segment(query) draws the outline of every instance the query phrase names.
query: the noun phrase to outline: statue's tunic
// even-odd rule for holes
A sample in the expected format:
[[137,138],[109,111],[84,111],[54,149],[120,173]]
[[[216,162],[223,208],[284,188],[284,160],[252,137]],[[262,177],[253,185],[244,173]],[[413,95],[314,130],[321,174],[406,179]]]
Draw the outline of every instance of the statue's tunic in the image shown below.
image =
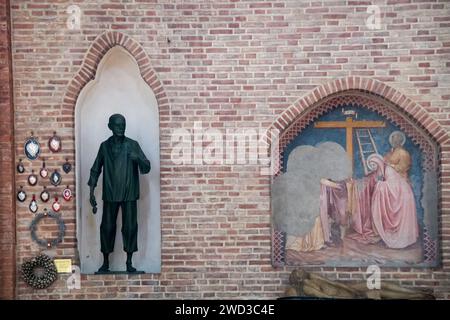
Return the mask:
[[[139,199],[139,169],[141,174],[149,173],[151,166],[149,161],[146,157],[137,142],[129,138],[125,137],[123,143],[119,144],[115,144],[112,137],[111,137],[102,143],[100,147],[96,158],[90,172],[90,177],[88,185],[92,187],[96,187],[98,179],[101,173],[103,166],[103,188],[102,199],[105,201],[115,202],[128,201],[134,201]],[[129,152],[134,152],[139,156],[139,161],[132,161],[129,157]]]
[[[125,137],[122,143],[116,143],[112,137],[102,143],[100,147],[96,158],[91,170],[90,178],[88,184],[90,187],[95,188],[99,177],[103,168],[103,192],[102,197],[104,202],[102,220],[100,228],[100,232],[101,252],[106,253],[113,252],[117,225],[116,226],[117,217],[120,207],[122,210],[122,230],[124,250],[128,253],[137,252],[137,234],[138,230],[137,217],[137,201],[139,198],[139,170],[141,174],[145,174],[149,172],[151,168],[150,163],[136,141]],[[135,162],[130,157],[130,153],[136,154],[138,158]]]

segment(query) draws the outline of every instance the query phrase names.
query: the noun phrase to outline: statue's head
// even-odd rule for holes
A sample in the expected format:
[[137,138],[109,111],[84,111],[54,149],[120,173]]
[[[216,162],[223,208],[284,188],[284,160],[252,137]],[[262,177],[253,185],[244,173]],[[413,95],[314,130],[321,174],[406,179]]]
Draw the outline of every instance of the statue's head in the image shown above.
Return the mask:
[[293,285],[297,285],[302,284],[304,280],[308,278],[309,275],[305,270],[301,269],[294,269],[291,273],[289,279],[290,284]]
[[115,136],[123,137],[125,133],[126,125],[126,121],[124,116],[120,114],[114,114],[110,116],[108,124],[108,128],[112,131]]

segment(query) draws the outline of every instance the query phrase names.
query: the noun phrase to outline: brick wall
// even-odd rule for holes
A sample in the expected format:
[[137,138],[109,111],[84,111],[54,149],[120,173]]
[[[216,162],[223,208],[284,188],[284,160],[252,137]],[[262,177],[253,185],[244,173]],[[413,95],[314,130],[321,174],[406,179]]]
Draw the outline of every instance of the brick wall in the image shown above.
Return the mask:
[[[93,76],[98,59],[111,44],[127,45],[124,41],[136,42],[135,46],[128,48],[138,60],[144,77],[159,97],[161,137],[161,187],[162,273],[158,275],[126,276],[83,276],[80,290],[68,291],[64,275],[49,290],[32,291],[17,277],[17,298],[271,298],[278,297],[286,287],[288,274],[293,268],[272,268],[270,260],[270,177],[260,175],[260,165],[174,165],[170,160],[171,149],[170,134],[174,128],[192,128],[195,121],[202,121],[203,127],[226,128],[266,128],[296,108],[298,99],[305,96],[305,102],[321,97],[319,89],[336,79],[344,79],[345,86],[333,85],[342,91],[357,79],[371,79],[408,98],[438,125],[437,130],[450,128],[449,60],[450,48],[450,2],[391,0],[382,2],[381,30],[369,30],[366,25],[368,1],[154,1],[76,1],[82,12],[80,30],[70,30],[66,24],[69,14],[65,11],[72,1],[37,1],[13,0],[11,4],[15,111],[15,135],[16,157],[21,156],[23,143],[32,129],[43,145],[55,129],[63,139],[64,148],[61,154],[52,154],[44,147],[43,154],[50,168],[60,167],[66,157],[74,161],[74,102],[82,85]],[[442,174],[441,227],[443,266],[435,269],[382,268],[382,278],[406,285],[432,287],[439,298],[450,298],[450,215],[448,193],[450,182],[446,172]],[[26,204],[17,204],[17,266],[38,252],[37,246],[31,242],[28,227],[31,217]],[[70,257],[77,261],[74,203],[62,207],[69,234],[57,250],[58,257]],[[317,268],[313,270],[335,279],[352,280],[365,278],[365,270],[357,268]],[[442,169],[448,170],[449,147],[442,149]],[[39,170],[41,161],[25,162],[27,170]],[[25,183],[27,175],[16,175],[17,186]],[[74,187],[73,172],[63,178]],[[105,34],[102,41],[97,38],[106,31],[121,31]]]
[[13,108],[12,76],[11,71],[12,64],[11,59],[10,22],[9,1],[2,1],[0,4],[0,115],[0,171],[2,175],[0,186],[0,258],[0,299],[10,299],[14,297],[15,281],[15,217],[14,172],[13,165],[14,161],[13,134],[14,127],[13,122],[14,117]]

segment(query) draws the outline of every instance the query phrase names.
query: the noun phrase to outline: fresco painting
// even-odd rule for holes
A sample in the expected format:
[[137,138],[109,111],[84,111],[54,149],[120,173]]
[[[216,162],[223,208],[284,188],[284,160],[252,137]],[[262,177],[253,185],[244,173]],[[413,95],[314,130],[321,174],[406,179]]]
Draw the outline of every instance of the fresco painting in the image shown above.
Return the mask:
[[437,246],[430,248],[427,243],[437,243],[437,167],[423,166],[424,159],[422,150],[401,128],[377,113],[359,106],[341,106],[321,116],[299,133],[282,151],[283,170],[272,181],[272,205],[274,233],[282,235],[284,262],[289,265],[361,266],[374,264],[388,266],[436,266],[439,260]]

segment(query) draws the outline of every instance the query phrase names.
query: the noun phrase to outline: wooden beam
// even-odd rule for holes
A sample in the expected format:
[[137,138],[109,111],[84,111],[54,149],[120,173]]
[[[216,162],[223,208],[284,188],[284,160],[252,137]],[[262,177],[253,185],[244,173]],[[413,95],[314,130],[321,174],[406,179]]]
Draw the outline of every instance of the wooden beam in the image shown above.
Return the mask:
[[346,129],[346,148],[347,154],[351,162],[352,168],[352,173],[354,166],[354,159],[353,154],[354,150],[353,145],[353,129],[358,128],[378,128],[385,127],[385,121],[353,121],[353,117],[347,117],[345,121],[320,121],[315,123],[315,128],[334,129]]

